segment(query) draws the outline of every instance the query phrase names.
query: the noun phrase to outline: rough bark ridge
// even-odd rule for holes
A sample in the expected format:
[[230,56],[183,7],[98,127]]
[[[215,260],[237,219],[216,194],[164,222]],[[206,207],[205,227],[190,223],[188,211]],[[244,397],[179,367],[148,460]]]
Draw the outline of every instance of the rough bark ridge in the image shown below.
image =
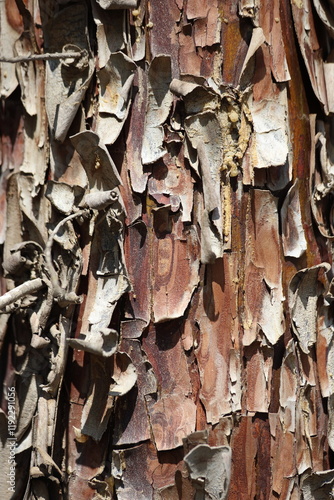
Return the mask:
[[[64,498],[138,500],[158,499],[305,500],[330,498],[334,489],[334,374],[332,265],[334,168],[333,122],[334,102],[334,5],[332,0],[188,0],[42,0],[0,0],[1,177],[0,182],[2,268],[0,330],[2,393],[0,421],[1,498],[52,499]],[[8,487],[5,465],[11,461],[10,427],[15,428],[16,462],[15,494]]]

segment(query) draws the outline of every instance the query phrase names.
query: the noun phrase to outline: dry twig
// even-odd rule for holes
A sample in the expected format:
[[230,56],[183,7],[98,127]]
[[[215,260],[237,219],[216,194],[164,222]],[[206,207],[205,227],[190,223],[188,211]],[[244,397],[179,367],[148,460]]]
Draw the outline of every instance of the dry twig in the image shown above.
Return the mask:
[[39,290],[45,286],[44,282],[40,277],[35,279],[31,280],[24,283],[7,292],[2,296],[0,298],[0,310],[4,309],[7,306],[14,303],[25,296],[33,293]]
[[83,50],[79,52],[59,52],[53,53],[33,54],[26,56],[8,57],[10,58],[4,57],[0,57],[0,62],[10,63],[14,63],[27,62],[37,60],[48,60],[67,59],[69,58],[78,59],[83,56],[87,51]]
[[53,296],[59,301],[79,303],[81,302],[81,298],[77,296],[74,292],[65,292],[59,284],[58,275],[53,265],[51,252],[54,238],[61,227],[66,223],[71,220],[80,216],[86,216],[90,211],[86,209],[82,209],[77,212],[70,215],[61,220],[51,232],[45,248],[45,258],[47,267],[50,275],[50,279],[53,291]]

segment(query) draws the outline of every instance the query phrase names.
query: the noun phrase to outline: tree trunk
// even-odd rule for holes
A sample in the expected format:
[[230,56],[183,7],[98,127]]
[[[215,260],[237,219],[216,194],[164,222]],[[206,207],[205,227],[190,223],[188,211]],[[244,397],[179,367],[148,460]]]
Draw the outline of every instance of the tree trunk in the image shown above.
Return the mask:
[[2,469],[0,487],[1,499],[153,499],[304,500],[332,498],[334,488],[334,379],[332,253],[334,222],[332,205],[334,185],[333,162],[334,65],[333,61],[334,5],[332,1],[290,0],[130,0],[1,0],[0,5],[1,148],[0,227],[2,259],[0,334],[2,390],[0,421]]

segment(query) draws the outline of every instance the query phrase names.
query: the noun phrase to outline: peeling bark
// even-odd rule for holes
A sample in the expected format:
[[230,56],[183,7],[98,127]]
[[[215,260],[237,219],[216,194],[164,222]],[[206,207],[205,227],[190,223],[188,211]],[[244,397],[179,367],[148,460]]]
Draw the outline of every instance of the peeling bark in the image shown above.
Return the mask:
[[[186,499],[267,500],[327,499],[333,494],[334,408],[333,285],[334,193],[333,122],[333,3],[316,0],[153,0],[43,0],[0,1],[0,124],[0,235],[2,275],[0,281],[0,337],[2,392],[0,418],[0,498],[57,499],[63,498],[163,500]],[[15,440],[15,496],[5,483]]]

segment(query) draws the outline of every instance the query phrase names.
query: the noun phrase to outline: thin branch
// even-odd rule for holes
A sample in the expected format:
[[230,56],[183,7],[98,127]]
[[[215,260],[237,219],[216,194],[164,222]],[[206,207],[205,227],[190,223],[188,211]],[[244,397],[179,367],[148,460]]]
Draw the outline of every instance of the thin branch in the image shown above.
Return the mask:
[[64,299],[70,302],[80,302],[80,298],[73,292],[67,293],[63,291],[59,285],[58,279],[58,275],[53,266],[52,261],[51,251],[54,238],[58,231],[64,224],[70,220],[90,212],[86,209],[84,209],[72,214],[60,221],[51,233],[45,248],[45,255],[46,263],[50,274],[51,284],[46,279],[37,278],[26,282],[5,293],[5,294],[0,297],[0,310],[6,310],[7,307],[13,304],[25,296],[32,294],[47,286],[52,287],[54,296],[61,299]]
[[82,209],[77,212],[66,217],[59,222],[50,234],[50,235],[45,247],[45,257],[46,263],[50,276],[51,283],[53,290],[53,296],[58,299],[73,302],[80,302],[80,298],[73,292],[67,293],[63,290],[59,284],[58,274],[54,268],[52,260],[52,247],[54,238],[61,227],[66,223],[71,220],[80,216],[85,215],[90,212],[86,209]]
[[26,56],[20,56],[7,58],[5,57],[0,57],[0,62],[10,63],[27,62],[35,60],[49,60],[66,59],[71,58],[78,59],[86,54],[86,50],[83,50],[79,52],[59,52],[53,53],[33,54]]
[[35,279],[31,280],[24,283],[7,292],[0,297],[0,310],[5,308],[7,306],[14,303],[25,296],[34,293],[44,287],[45,285],[44,281],[40,277]]

